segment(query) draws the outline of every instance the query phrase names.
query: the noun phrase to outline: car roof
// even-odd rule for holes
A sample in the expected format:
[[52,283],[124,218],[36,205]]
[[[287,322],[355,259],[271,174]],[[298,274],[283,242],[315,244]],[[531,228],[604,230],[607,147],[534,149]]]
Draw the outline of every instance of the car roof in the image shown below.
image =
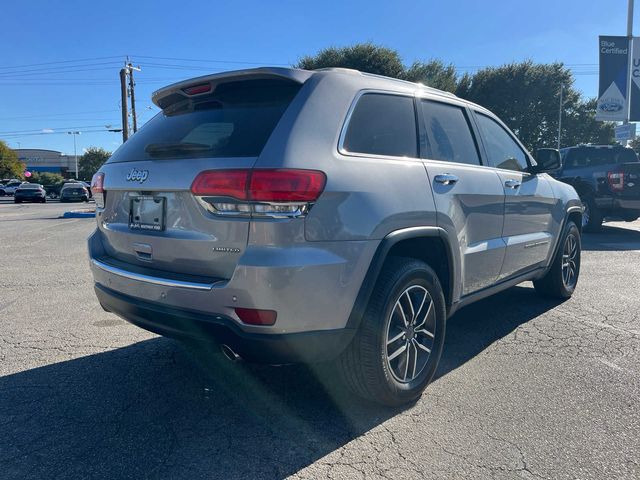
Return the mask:
[[311,78],[317,76],[329,76],[341,77],[353,84],[355,83],[358,89],[379,89],[405,93],[430,94],[464,103],[475,107],[481,110],[488,112],[485,108],[468,101],[459,98],[455,94],[421,84],[347,68],[326,68],[314,70],[306,70],[293,68],[271,67],[256,68],[222,72],[193,78],[172,84],[155,91],[152,95],[152,100],[159,108],[164,108],[176,101],[176,97],[187,98],[183,91],[187,87],[204,83],[211,83],[215,89],[216,84],[235,80],[268,79],[280,78],[302,84]]

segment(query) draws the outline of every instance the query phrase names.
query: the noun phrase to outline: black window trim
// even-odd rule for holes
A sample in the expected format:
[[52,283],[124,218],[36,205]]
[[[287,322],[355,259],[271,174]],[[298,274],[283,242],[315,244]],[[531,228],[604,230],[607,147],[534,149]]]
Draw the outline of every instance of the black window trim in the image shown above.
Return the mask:
[[465,118],[475,146],[479,164],[473,164],[437,159],[431,157],[432,154],[429,141],[423,142],[423,138],[429,138],[424,120],[422,105],[417,105],[419,114],[419,119],[421,151],[421,159],[426,160],[470,167],[485,167],[489,165],[485,163],[485,158],[483,154],[483,147],[481,144],[477,130],[473,121],[469,110],[466,105],[433,98],[421,96],[417,98],[417,102],[425,102],[438,103],[461,109]]
[[[519,140],[499,118],[489,112],[482,111],[474,108],[470,108],[473,118],[474,127],[477,132],[478,137],[482,146],[481,150],[482,150],[483,163],[488,168],[500,171],[515,173],[520,173],[526,175],[531,175],[530,168],[536,164],[528,151]],[[486,117],[498,124],[523,152],[528,166],[526,170],[518,171],[496,167],[490,165],[483,136],[476,118],[479,115]]]
[[[416,97],[414,93],[379,89],[364,89],[359,91],[354,98],[345,117],[340,134],[338,142],[337,151],[342,155],[352,157],[371,158],[375,158],[397,160],[402,160],[421,161],[420,155],[424,147],[422,145],[420,128],[416,102]],[[367,94],[379,94],[406,97],[413,99],[414,117],[414,122],[416,129],[416,138],[417,140],[416,147],[417,157],[395,156],[376,154],[347,151],[344,147],[344,143],[349,125],[356,106],[361,97]]]

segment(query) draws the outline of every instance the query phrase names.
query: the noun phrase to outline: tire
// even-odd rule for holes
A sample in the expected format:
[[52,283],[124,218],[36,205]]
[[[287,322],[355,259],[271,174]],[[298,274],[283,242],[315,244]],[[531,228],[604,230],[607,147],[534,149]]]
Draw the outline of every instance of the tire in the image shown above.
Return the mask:
[[601,210],[596,206],[595,199],[591,196],[587,196],[582,199],[582,201],[584,208],[582,226],[583,231],[592,233],[601,231],[603,220],[603,215]]
[[[441,355],[445,336],[446,314],[444,295],[436,273],[425,263],[414,259],[393,257],[385,263],[372,294],[358,330],[351,343],[337,360],[338,369],[344,381],[351,391],[364,398],[388,406],[397,406],[417,400],[434,376]],[[413,326],[412,324],[410,300],[414,304]],[[402,319],[402,313],[405,309],[408,326]],[[413,330],[414,326],[419,327],[421,321],[425,328]],[[412,340],[402,336],[404,330]],[[416,308],[423,298],[422,308]]]
[[[578,280],[580,271],[581,245],[580,231],[574,222],[568,221],[565,227],[552,264],[548,272],[540,279],[533,282],[537,292],[545,296],[562,299],[566,299],[572,296],[575,290]],[[572,276],[566,274],[565,268],[570,268],[573,272]],[[566,259],[570,259],[570,265],[566,265]],[[573,248],[570,242],[573,242]]]
[[43,198],[41,202],[42,203],[46,203],[47,202],[46,198]]

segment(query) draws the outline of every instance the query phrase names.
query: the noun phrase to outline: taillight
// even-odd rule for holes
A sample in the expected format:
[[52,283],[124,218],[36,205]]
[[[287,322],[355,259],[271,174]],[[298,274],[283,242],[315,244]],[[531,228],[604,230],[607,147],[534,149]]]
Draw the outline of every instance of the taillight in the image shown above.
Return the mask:
[[250,170],[219,170],[217,171],[204,171],[198,175],[192,184],[191,189],[192,193],[198,196],[210,196],[231,197],[240,200],[247,200],[247,187]]
[[225,215],[245,215],[281,217],[296,217],[305,215],[311,206],[323,191],[326,181],[326,176],[322,171],[295,169],[235,169],[231,170],[214,170],[201,172],[193,182],[191,189],[205,207],[214,213]]
[[326,178],[323,172],[311,170],[291,170],[284,169],[280,170],[254,170],[251,176],[249,187],[249,198],[254,201],[275,202],[312,202],[316,200],[324,188]]
[[93,197],[96,203],[96,206],[100,208],[104,208],[104,178],[105,174],[103,172],[99,172],[93,175],[91,183],[91,189]]
[[235,312],[242,322],[246,324],[255,325],[270,326],[275,324],[277,313],[272,310],[264,310],[244,308],[235,308]]
[[615,191],[622,191],[624,188],[624,173],[620,172],[608,172],[607,177],[610,190]]

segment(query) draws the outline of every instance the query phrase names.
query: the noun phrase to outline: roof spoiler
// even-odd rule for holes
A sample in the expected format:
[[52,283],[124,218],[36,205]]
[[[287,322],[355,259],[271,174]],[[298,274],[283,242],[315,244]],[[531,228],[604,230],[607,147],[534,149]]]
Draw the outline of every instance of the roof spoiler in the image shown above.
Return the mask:
[[305,70],[289,68],[267,67],[231,71],[203,76],[190,79],[176,83],[155,91],[152,95],[152,100],[154,104],[163,109],[179,101],[212,92],[218,84],[234,81],[280,78],[302,84],[313,75],[313,72]]

